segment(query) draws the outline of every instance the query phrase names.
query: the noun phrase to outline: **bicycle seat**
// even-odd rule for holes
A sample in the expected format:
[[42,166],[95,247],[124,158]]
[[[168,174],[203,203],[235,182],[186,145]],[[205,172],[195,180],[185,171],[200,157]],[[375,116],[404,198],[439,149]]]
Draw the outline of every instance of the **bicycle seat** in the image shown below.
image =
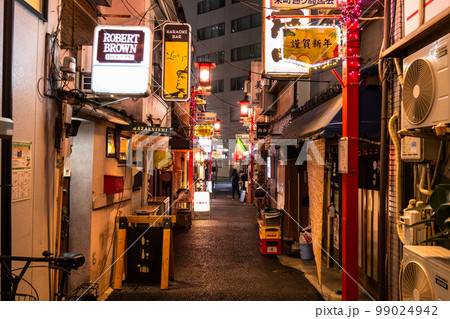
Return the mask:
[[81,254],[73,253],[66,252],[66,253],[61,254],[57,257],[56,258],[54,264],[57,266],[67,269],[72,269],[76,270],[79,267],[83,265],[85,261],[85,257]]

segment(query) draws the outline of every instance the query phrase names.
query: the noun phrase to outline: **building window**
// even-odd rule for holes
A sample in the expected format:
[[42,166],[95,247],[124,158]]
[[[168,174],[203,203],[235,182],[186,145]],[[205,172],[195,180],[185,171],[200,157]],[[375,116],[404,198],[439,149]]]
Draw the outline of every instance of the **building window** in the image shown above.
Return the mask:
[[258,43],[256,44],[250,45],[237,48],[231,50],[231,60],[234,61],[256,58],[261,56],[261,45],[262,44]]
[[244,90],[245,84],[245,82],[248,78],[248,76],[242,76],[240,77],[235,77],[230,79],[230,90]]
[[222,79],[220,80],[215,80],[211,82],[211,92],[213,93],[217,93],[224,92],[224,80]]
[[221,8],[225,6],[225,0],[203,0],[205,1],[198,2],[197,5],[197,14],[201,14],[214,10]]
[[232,33],[249,29],[262,26],[261,25],[261,13],[258,13],[242,17],[231,21],[231,31]]
[[197,31],[197,36],[200,40],[204,40],[222,36],[225,34],[225,23],[222,23],[218,24],[199,29]]
[[240,120],[240,107],[238,106],[236,107],[230,107],[230,122],[239,122]]
[[197,56],[197,62],[210,62],[218,64],[223,64],[224,62],[225,55],[224,51],[219,51],[221,52],[216,52],[214,55],[213,53],[199,56]]

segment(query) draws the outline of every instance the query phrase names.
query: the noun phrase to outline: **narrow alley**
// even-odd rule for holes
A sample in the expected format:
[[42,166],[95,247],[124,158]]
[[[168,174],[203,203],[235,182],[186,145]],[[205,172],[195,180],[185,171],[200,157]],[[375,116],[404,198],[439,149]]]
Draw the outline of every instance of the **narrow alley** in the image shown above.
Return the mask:
[[212,216],[210,221],[208,215],[204,213],[200,216],[195,216],[190,230],[178,229],[174,230],[175,281],[171,282],[168,290],[162,291],[158,285],[124,284],[122,290],[115,290],[107,299],[113,301],[129,300],[169,300],[198,301],[209,300],[213,301],[228,300],[238,301],[245,300],[259,301],[306,300],[323,300],[321,296],[306,279],[303,273],[295,269],[283,266],[279,262],[276,255],[262,255],[259,250],[258,226],[255,219],[256,209],[231,198],[231,184],[217,184],[215,190],[215,198],[212,202]]

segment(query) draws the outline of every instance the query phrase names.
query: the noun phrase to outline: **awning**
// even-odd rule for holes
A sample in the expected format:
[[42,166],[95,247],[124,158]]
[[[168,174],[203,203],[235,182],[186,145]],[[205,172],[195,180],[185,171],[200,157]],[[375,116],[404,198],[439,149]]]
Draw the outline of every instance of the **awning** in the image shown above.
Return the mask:
[[[282,139],[299,139],[311,137],[318,134],[321,137],[329,138],[335,136],[342,136],[342,94],[331,99],[294,119],[281,136]],[[359,96],[359,136],[374,139],[380,138],[381,101],[381,92],[378,90],[368,90],[360,85]]]
[[293,139],[311,136],[321,132],[328,125],[342,108],[342,95],[339,95],[326,102],[294,119],[281,136],[281,139]]

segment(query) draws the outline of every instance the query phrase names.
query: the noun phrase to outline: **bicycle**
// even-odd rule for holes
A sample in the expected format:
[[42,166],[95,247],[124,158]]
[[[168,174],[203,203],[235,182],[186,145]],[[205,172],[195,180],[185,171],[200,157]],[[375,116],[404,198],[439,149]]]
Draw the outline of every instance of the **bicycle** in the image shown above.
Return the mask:
[[[83,265],[85,261],[85,257],[80,254],[66,252],[55,257],[48,251],[44,251],[41,257],[4,256],[0,256],[1,274],[7,277],[11,287],[10,291],[4,291],[0,292],[1,301],[39,301],[39,296],[33,285],[23,278],[27,270],[34,267],[47,267],[45,266],[31,266],[32,263],[47,263],[49,268],[61,271],[62,275],[59,282],[57,294],[55,294],[58,301],[67,300],[97,300],[97,294],[98,284],[82,284],[67,295],[65,293],[65,286],[68,276],[72,270],[76,270]],[[25,294],[17,292],[19,285],[22,281],[27,283],[32,289],[35,294]],[[24,266],[19,268],[10,270],[6,261],[12,262],[13,261],[25,262]],[[18,275],[13,272],[20,271]]]

